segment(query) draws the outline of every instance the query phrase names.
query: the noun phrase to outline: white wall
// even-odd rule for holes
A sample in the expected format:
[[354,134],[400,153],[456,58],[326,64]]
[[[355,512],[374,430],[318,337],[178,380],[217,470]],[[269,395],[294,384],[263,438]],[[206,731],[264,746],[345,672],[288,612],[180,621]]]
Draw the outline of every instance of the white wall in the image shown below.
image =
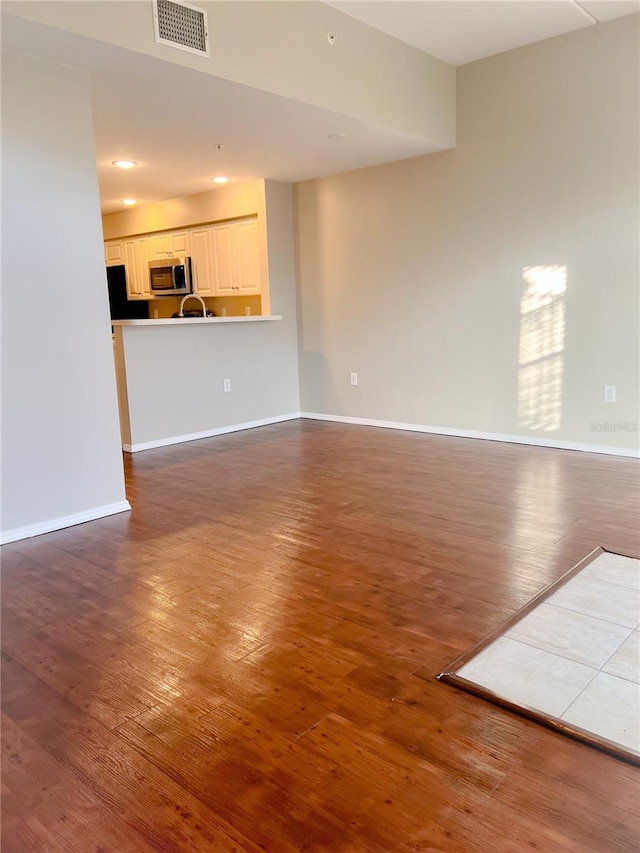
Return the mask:
[[120,442],[88,82],[83,72],[5,51],[2,70],[2,535],[5,541],[126,509]]
[[[638,431],[594,430],[593,424],[637,424],[639,403],[638,150],[638,15],[552,39],[460,68],[458,72],[457,150],[299,184],[296,188],[302,411],[553,441],[637,449]],[[566,267],[566,294],[538,312],[522,316],[525,275],[559,276]],[[530,363],[542,335],[556,333],[554,357],[541,348],[539,365]],[[601,402],[604,384],[617,385],[617,403]],[[348,384],[351,370],[360,374],[357,389]],[[529,392],[529,412],[521,398]]]

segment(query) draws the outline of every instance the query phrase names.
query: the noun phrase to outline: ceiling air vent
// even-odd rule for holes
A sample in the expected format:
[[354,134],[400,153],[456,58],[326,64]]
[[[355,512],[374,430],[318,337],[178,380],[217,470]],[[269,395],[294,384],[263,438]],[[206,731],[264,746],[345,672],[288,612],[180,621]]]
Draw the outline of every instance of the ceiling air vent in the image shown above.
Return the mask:
[[209,57],[209,44],[206,12],[188,3],[171,0],[153,0],[155,38],[156,42],[201,55]]

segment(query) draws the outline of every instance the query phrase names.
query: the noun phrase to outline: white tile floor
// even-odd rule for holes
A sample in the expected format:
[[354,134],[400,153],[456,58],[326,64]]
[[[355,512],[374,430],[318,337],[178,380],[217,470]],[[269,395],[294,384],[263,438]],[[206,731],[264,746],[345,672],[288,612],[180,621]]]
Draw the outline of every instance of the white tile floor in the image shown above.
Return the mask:
[[578,727],[617,744],[629,752],[640,756],[640,560],[604,552],[599,555],[569,581],[458,670],[457,675],[489,690],[500,698]]

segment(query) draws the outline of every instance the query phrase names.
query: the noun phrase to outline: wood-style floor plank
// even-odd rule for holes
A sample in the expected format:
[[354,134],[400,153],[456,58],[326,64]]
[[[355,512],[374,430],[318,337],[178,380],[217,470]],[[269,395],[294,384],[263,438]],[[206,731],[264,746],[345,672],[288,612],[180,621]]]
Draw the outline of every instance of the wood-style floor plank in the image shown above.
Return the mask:
[[383,853],[387,851],[636,851],[640,845],[640,772],[638,768],[437,681],[435,675],[598,546],[640,556],[640,470],[636,460],[497,443],[298,421],[126,457],[126,485],[134,511],[5,546],[2,553],[2,849],[8,853],[75,851],[167,851]]

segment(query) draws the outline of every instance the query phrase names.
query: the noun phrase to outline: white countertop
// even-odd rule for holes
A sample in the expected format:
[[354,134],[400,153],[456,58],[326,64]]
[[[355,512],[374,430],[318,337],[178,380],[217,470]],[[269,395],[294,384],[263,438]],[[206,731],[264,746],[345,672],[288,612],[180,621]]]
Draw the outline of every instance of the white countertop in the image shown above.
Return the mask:
[[268,321],[281,320],[283,315],[257,315],[255,316],[206,317],[195,317],[152,319],[138,319],[111,321],[111,326],[150,326],[173,325],[202,324],[241,323],[261,322]]

